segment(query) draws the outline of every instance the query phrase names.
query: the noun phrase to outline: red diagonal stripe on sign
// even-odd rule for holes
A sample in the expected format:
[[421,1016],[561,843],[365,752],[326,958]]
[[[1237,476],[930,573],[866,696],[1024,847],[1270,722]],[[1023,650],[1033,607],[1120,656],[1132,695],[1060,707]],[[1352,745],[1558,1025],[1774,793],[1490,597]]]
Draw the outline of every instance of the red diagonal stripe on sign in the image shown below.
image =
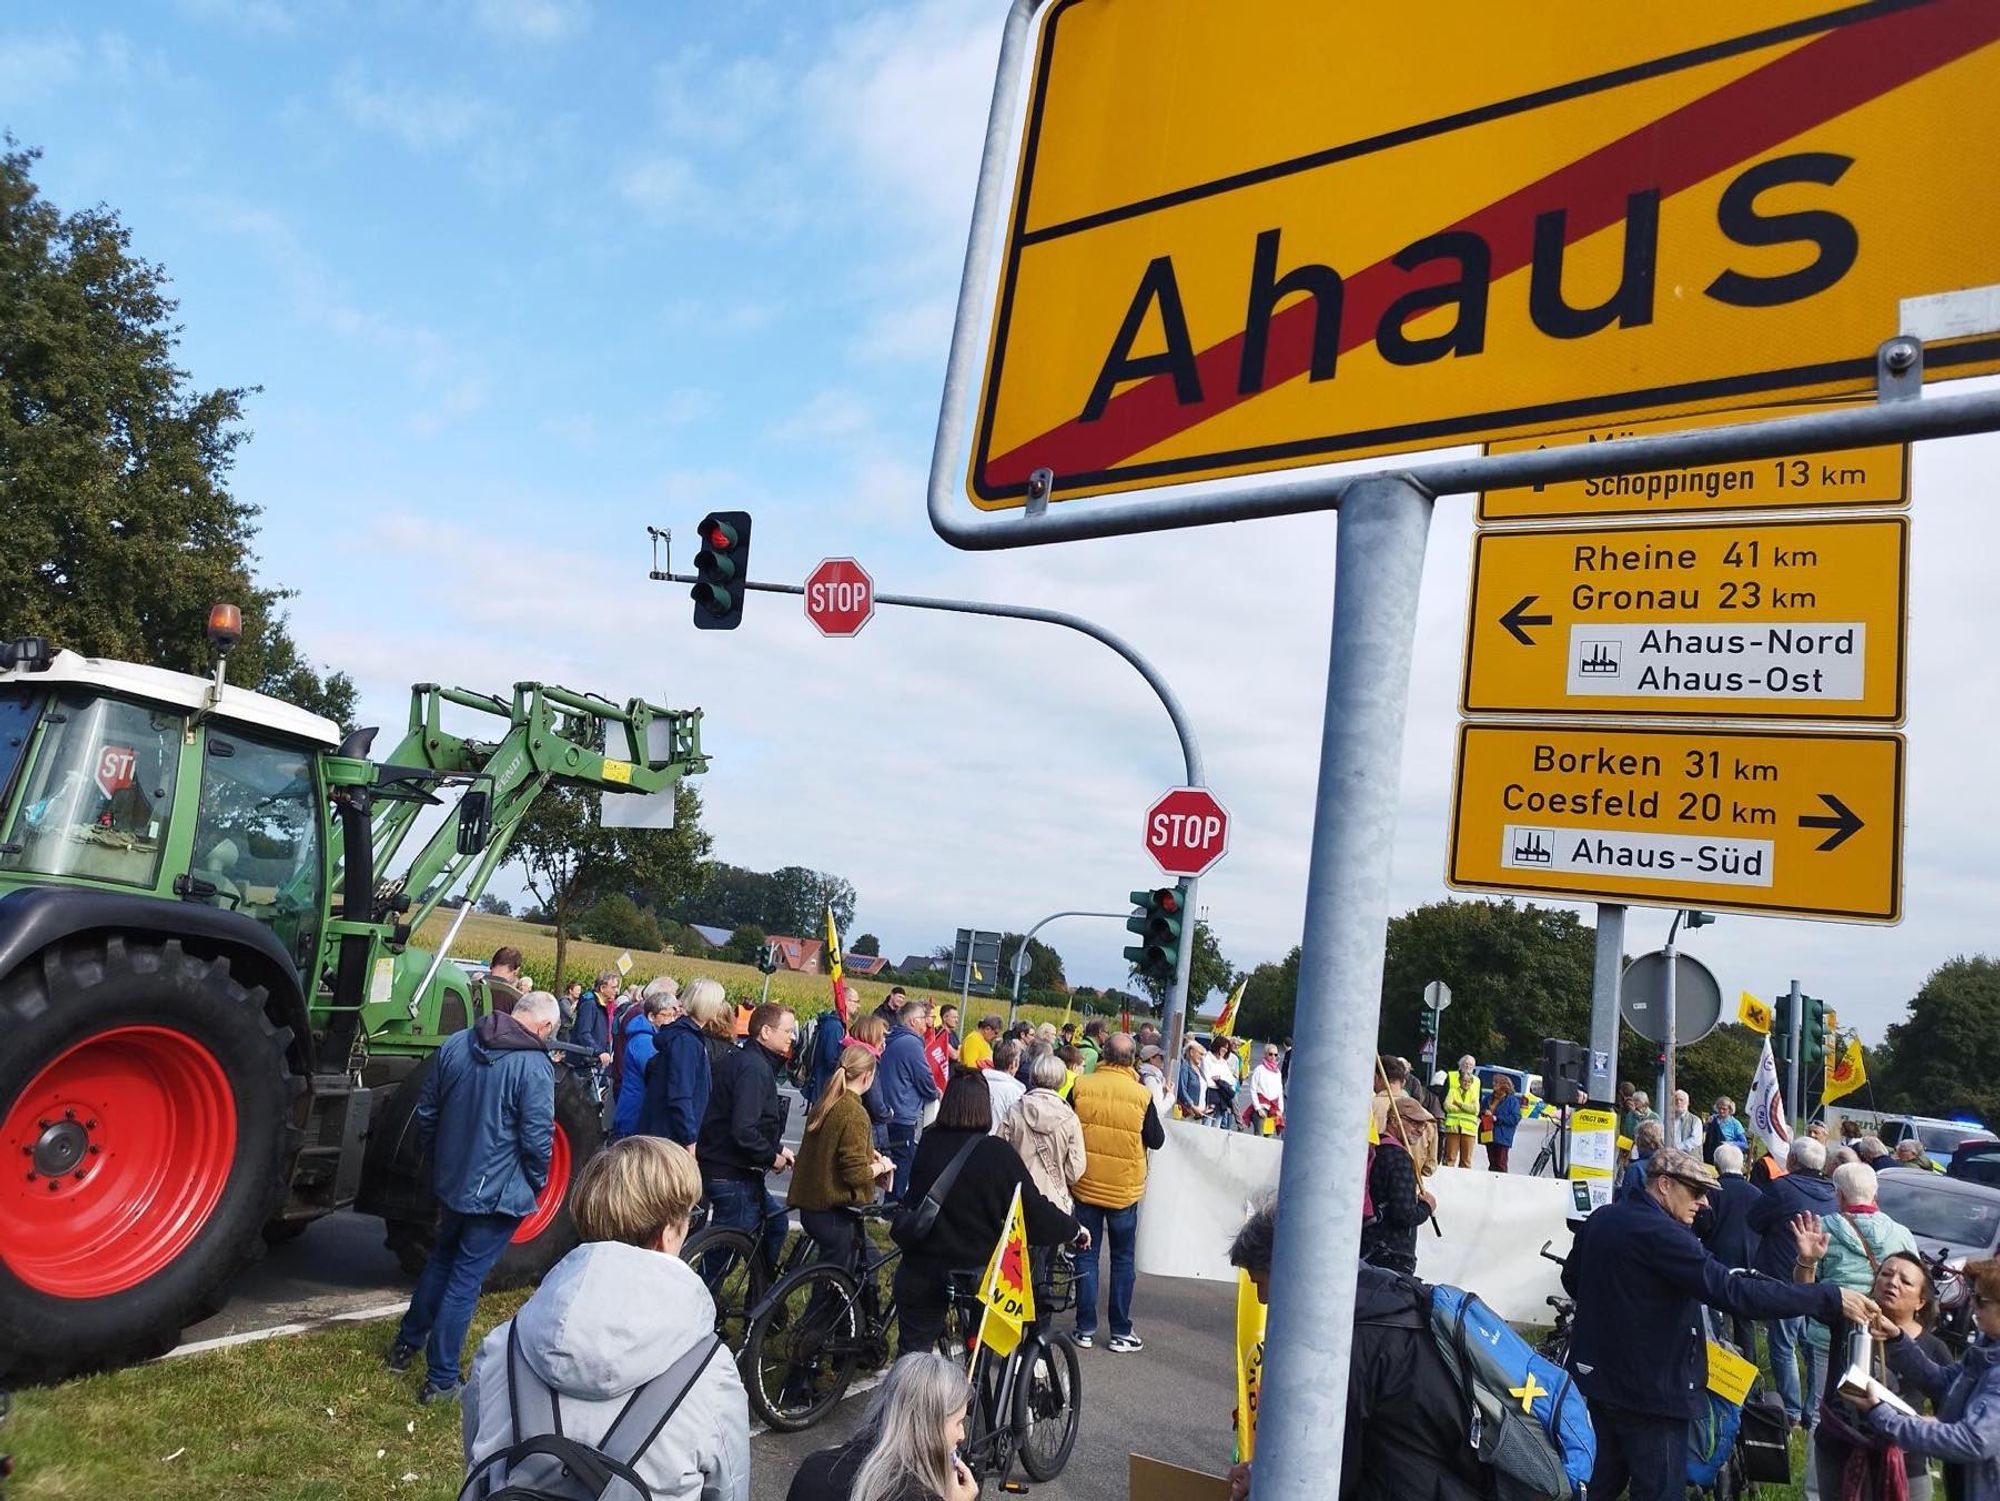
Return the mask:
[[[1566,238],[1570,244],[1623,220],[1629,192],[1655,186],[1665,199],[2000,39],[2000,0],[1938,0],[1915,11],[1893,12],[1834,30],[1446,227],[1478,234],[1491,246],[1494,281],[1530,263],[1535,218],[1558,207],[1567,209]],[[1250,399],[1236,390],[1242,343],[1240,332],[1197,355],[1203,401],[1181,405],[1169,375],[1138,381],[1113,397],[1097,422],[1070,421],[991,459],[983,475],[989,488],[1019,487],[1035,468],[1047,466],[1060,478],[1103,471]],[[1414,288],[1408,274],[1385,258],[1346,279],[1340,348],[1344,352],[1371,340],[1381,316],[1395,299]],[[1272,317],[1267,352],[1265,390],[1308,372],[1316,309],[1312,298],[1302,298]]]

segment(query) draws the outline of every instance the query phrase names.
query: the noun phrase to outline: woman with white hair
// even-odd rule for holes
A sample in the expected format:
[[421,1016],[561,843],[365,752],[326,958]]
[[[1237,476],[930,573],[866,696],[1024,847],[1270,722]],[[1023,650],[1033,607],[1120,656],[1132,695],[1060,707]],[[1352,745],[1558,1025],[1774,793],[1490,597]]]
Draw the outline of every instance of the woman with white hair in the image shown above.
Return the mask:
[[[1876,1208],[1877,1173],[1864,1163],[1854,1162],[1835,1167],[1831,1175],[1838,1205],[1836,1212],[1821,1216],[1822,1234],[1808,1251],[1803,1241],[1793,1280],[1829,1282],[1867,1294],[1873,1287],[1882,1260],[1894,1253],[1916,1254],[1917,1247],[1910,1231]],[[1808,1321],[1804,1331],[1809,1372],[1808,1390],[1826,1391],[1825,1377],[1835,1332],[1842,1336],[1838,1348],[1845,1353],[1848,1325],[1835,1331],[1816,1321]],[[1816,1424],[1817,1414],[1808,1416],[1808,1424]]]
[[807,1456],[787,1491],[787,1501],[975,1501],[980,1488],[956,1451],[963,1438],[972,1391],[962,1369],[947,1356],[928,1351],[904,1355],[890,1368],[857,1435],[846,1444]]
[[644,1134],[661,1136],[692,1151],[709,1098],[712,1076],[711,1041],[719,1037],[726,1040],[734,1013],[720,982],[704,977],[691,980],[679,998],[683,1013],[657,1032],[654,1057],[648,1069],[638,1130]]

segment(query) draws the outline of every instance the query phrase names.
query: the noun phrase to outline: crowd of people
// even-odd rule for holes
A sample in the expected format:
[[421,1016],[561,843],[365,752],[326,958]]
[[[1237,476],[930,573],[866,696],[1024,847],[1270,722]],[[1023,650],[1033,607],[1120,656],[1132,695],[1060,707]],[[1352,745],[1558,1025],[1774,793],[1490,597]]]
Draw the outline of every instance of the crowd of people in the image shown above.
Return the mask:
[[[984,1266],[1003,1234],[1017,1193],[1035,1255],[1066,1247],[1076,1258],[1075,1344],[1106,1349],[1124,1355],[1145,1349],[1133,1319],[1138,1207],[1173,1104],[1156,1028],[1114,1032],[1106,1022],[1008,1029],[992,1014],[961,1036],[958,1010],[895,990],[865,1015],[845,984],[802,1042],[795,1013],[779,1003],[738,1008],[714,980],[658,978],[621,1001],[619,976],[606,973],[566,998],[527,988],[516,951],[501,949],[483,980],[483,1015],[439,1050],[416,1114],[441,1210],[437,1244],[386,1356],[392,1370],[425,1364],[419,1402],[462,1401],[468,1466],[497,1491],[516,1468],[546,1461],[549,1437],[613,1452],[630,1437],[622,1411],[666,1413],[643,1451],[612,1456],[636,1467],[659,1498],[747,1496],[747,1402],[730,1356],[714,1351],[711,1291],[679,1257],[696,1204],[706,1203],[709,1223],[750,1231],[775,1267],[796,1216],[816,1258],[847,1263],[861,1227],[848,1208],[877,1202],[931,1206],[928,1226],[896,1264],[900,1359],[859,1438],[808,1463],[792,1488],[795,1498],[963,1498],[969,1478],[950,1451],[966,1402],[964,1373],[932,1353],[944,1330],[953,1272]],[[483,1341],[464,1385],[459,1364],[480,1286],[549,1180],[557,1067],[605,1078],[612,1144],[587,1164],[571,1188],[570,1210],[583,1243],[556,1265],[517,1315]],[[795,1078],[808,1106],[797,1156],[785,1145],[787,1076]],[[784,1197],[771,1192],[771,1175],[790,1173]]]
[[[1165,1119],[1255,1112],[1209,1092],[1227,1048],[1195,1042],[1169,1083],[1154,1030],[1007,1028],[991,1015],[960,1036],[955,1012],[896,992],[866,1015],[846,988],[800,1048],[795,1016],[782,1005],[734,1008],[714,981],[655,981],[620,1009],[613,976],[579,995],[567,1058],[614,1071],[613,1142],[573,1184],[570,1206],[582,1241],[476,1352],[468,1385],[458,1384],[464,1338],[483,1277],[547,1181],[554,1087],[547,1048],[565,1025],[561,1000],[544,992],[515,993],[440,1051],[417,1110],[442,1206],[436,1248],[387,1355],[396,1370],[425,1357],[420,1401],[463,1400],[467,1466],[500,1479],[534,1458],[523,1423],[631,1462],[659,1497],[747,1497],[747,1404],[733,1362],[716,1348],[710,1291],[677,1256],[697,1202],[718,1222],[763,1232],[774,1257],[795,1213],[817,1256],[846,1261],[859,1228],[846,1207],[880,1200],[931,1206],[930,1227],[897,1263],[900,1353],[855,1437],[806,1461],[791,1484],[790,1501],[970,1501],[978,1488],[957,1455],[970,1394],[961,1366],[936,1354],[954,1271],[985,1264],[1018,1194],[1034,1254],[1072,1247],[1077,1259],[1076,1343],[1127,1354],[1145,1348],[1134,1324],[1136,1218]],[[1822,1497],[1853,1501],[1929,1501],[1932,1457],[1954,1501],[2000,1501],[2000,1262],[1967,1267],[1980,1339],[1956,1362],[1933,1334],[1937,1292],[1909,1233],[1876,1206],[1877,1171],[1897,1170],[1896,1156],[1859,1132],[1836,1145],[1814,1130],[1777,1161],[1760,1155],[1726,1099],[1704,1120],[1679,1107],[1670,1126],[1633,1090],[1619,1103],[1633,1140],[1622,1193],[1580,1223],[1562,1278],[1576,1305],[1567,1362],[1596,1430],[1592,1501],[1681,1496],[1691,1427],[1706,1413],[1704,1305],[1752,1357],[1760,1330],[1780,1402],[1809,1438]],[[1483,1098],[1470,1057],[1426,1093],[1404,1059],[1376,1058],[1341,1498],[1423,1494],[1445,1501],[1491,1494],[1455,1382],[1422,1318],[1429,1291],[1415,1279],[1417,1236],[1437,1207],[1426,1181],[1484,1135],[1488,1169],[1504,1171],[1518,1096],[1496,1084]],[[1276,1209],[1253,1212],[1231,1252],[1267,1300]],[[796,1068],[809,1105],[796,1162],[784,1145],[786,1068]],[[631,1454],[625,1413],[668,1414]],[[1269,1069],[1282,1091],[1286,1056],[1272,1049],[1250,1073]],[[1845,1380],[1859,1350],[1881,1386]],[[1231,1478],[1238,1496],[1254,1494],[1247,1465]],[[766,1179],[791,1169],[783,1200]]]

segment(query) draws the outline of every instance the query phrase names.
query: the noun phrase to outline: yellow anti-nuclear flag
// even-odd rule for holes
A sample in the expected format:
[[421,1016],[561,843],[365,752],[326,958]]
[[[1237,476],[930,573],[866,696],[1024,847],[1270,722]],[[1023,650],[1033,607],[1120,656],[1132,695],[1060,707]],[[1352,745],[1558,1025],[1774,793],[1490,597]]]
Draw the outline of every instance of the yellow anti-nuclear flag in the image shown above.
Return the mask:
[[1829,1102],[1858,1090],[1866,1084],[1867,1078],[1863,1049],[1857,1037],[1851,1037],[1838,1057],[1830,1064],[1823,1100]]
[[1240,980],[1227,1001],[1212,1030],[1213,1036],[1231,1036],[1247,983],[1247,977]]
[[1029,1266],[1027,1238],[1021,1192],[1017,1184],[1003,1234],[994,1251],[982,1281],[979,1300],[985,1306],[978,1337],[979,1342],[1001,1357],[1012,1353],[1022,1337],[1024,1326],[1035,1319],[1035,1305]]
[[1254,1460],[1257,1420],[1260,1403],[1267,1309],[1258,1297],[1255,1285],[1247,1272],[1239,1270],[1236,1322],[1236,1346],[1237,1404],[1234,1416],[1234,1457],[1236,1464]]
[[840,989],[843,977],[843,963],[838,932],[832,907],[828,904],[825,910],[826,938],[826,953],[837,1017],[839,1013]]
[[1770,1005],[1748,991],[1743,991],[1739,998],[1739,1021],[1755,1032],[1769,1036],[1773,1023],[1773,1012]]

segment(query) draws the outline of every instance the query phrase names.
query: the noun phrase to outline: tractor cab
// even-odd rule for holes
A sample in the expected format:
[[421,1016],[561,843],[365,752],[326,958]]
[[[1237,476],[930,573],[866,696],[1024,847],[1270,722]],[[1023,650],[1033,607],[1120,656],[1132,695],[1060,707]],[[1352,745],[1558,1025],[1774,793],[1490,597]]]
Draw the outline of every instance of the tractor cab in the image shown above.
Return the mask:
[[317,785],[316,759],[340,738],[333,723],[272,698],[186,674],[36,649],[40,643],[13,643],[0,660],[0,892],[25,885],[80,885],[236,910],[270,928],[301,974],[310,975],[329,870],[323,837],[325,790]]

